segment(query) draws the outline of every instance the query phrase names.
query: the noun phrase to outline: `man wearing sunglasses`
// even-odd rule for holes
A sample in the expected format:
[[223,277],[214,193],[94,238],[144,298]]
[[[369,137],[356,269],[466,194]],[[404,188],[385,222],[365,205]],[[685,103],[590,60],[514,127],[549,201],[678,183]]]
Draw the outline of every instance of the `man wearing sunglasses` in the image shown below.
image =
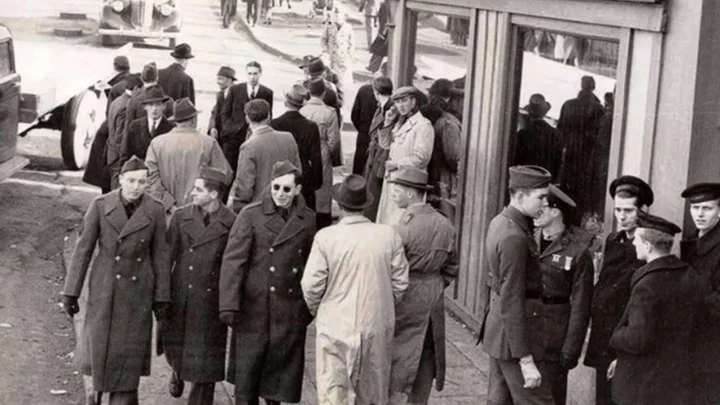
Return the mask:
[[240,212],[231,230],[220,273],[220,320],[233,328],[233,334],[227,380],[235,385],[236,405],[258,404],[258,397],[263,397],[268,405],[300,402],[302,387],[306,329],[312,317],[304,301],[300,282],[316,229],[316,218],[314,212],[306,206],[301,194],[300,169],[288,161],[280,161],[273,164],[270,185],[264,188],[260,200],[249,204]]

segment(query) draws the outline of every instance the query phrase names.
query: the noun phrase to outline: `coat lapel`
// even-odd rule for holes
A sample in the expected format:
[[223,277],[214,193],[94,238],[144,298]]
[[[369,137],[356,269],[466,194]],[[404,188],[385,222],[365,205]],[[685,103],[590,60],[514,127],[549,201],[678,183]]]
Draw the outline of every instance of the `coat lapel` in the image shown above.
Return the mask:
[[[146,194],[147,195],[142,196],[143,200],[137,208],[133,215],[127,222],[120,233],[119,238],[122,238],[130,234],[138,231],[144,228],[150,224],[150,220],[147,215],[147,205],[152,197]],[[124,208],[120,207],[123,212],[124,214]]]
[[720,242],[720,224],[717,224],[704,236],[697,239],[697,253],[699,256],[703,256],[707,254],[715,248]]
[[108,221],[117,233],[120,234],[125,226],[128,220],[126,213],[119,196],[120,190],[116,189],[107,195],[105,199],[105,214]]
[[220,206],[220,210],[212,219],[209,225],[205,227],[201,220],[200,225],[203,229],[199,236],[193,239],[192,247],[196,247],[203,244],[210,242],[227,234],[228,234],[234,222],[234,214],[226,206]]
[[[552,242],[545,251],[541,252],[539,258],[543,258],[551,255],[561,250],[566,243],[566,237],[565,232]],[[536,236],[535,239],[537,246],[541,246],[542,236],[542,231],[538,229],[536,232]]]
[[[299,203],[296,203],[295,207],[290,214],[287,222],[280,233],[276,238],[272,246],[276,246],[289,240],[303,231],[303,221],[305,214],[303,209],[304,203],[301,207]],[[298,200],[302,198],[300,194],[297,198]]]
[[200,213],[198,207],[193,206],[189,214],[187,212],[182,219],[180,226],[181,231],[187,235],[190,239],[193,246],[197,243],[195,242],[200,239],[205,227]]
[[270,216],[265,224],[266,228],[276,235],[274,240],[272,246],[276,246],[292,238],[303,230],[302,224],[302,220],[305,216],[304,211],[305,203],[302,195],[296,196],[296,201],[294,207],[289,215],[288,221],[283,220],[281,216],[277,211],[270,195],[269,187],[264,191],[262,203],[264,216]]

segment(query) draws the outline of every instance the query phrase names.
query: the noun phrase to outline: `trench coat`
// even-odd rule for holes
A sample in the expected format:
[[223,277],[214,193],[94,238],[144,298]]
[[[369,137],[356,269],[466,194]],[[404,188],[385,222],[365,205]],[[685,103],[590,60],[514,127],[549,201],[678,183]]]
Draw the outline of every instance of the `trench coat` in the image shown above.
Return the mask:
[[319,405],[358,404],[386,405],[388,401],[395,316],[395,309],[408,287],[408,265],[400,236],[388,225],[374,224],[361,215],[342,218],[338,224],[320,230],[317,234],[308,259],[302,281],[303,294],[311,313],[316,314],[316,364],[318,400]]
[[196,104],[194,82],[191,76],[186,73],[184,68],[179,63],[172,63],[167,67],[158,71],[158,83],[163,89],[165,94],[175,100],[179,100],[182,98],[188,98],[194,105]]
[[696,233],[689,238],[681,242],[681,258],[699,272],[706,286],[703,290],[704,296],[702,307],[698,315],[692,338],[692,357],[693,373],[720,373],[720,226],[715,225],[704,237],[698,238]]
[[591,309],[591,327],[584,361],[585,365],[599,369],[603,372],[616,357],[615,351],[609,344],[612,333],[618,323],[629,300],[631,288],[630,281],[635,271],[645,263],[637,259],[635,249],[625,232],[612,232],[606,239],[602,266],[598,282],[594,285]]
[[456,247],[456,232],[450,221],[427,204],[407,207],[398,223],[393,225],[403,241],[405,252],[409,265],[409,286],[395,312],[396,322],[393,341],[392,366],[390,385],[391,392],[411,392],[418,370],[428,328],[432,325],[432,336],[435,359],[435,386],[438,392],[444,389],[445,369],[445,326],[444,289],[457,277],[459,262]]
[[240,322],[234,326],[227,376],[227,380],[235,385],[235,399],[247,400],[258,397],[283,402],[299,403],[301,397],[305,349],[306,329],[312,318],[303,299],[300,284],[304,266],[316,229],[316,216],[306,205],[301,195],[297,196],[286,223],[273,202],[268,185],[263,192],[262,199],[245,207],[238,216],[230,232],[230,237],[223,258],[220,279],[220,311],[236,311]]
[[347,22],[340,27],[333,23],[326,25],[321,36],[321,42],[322,50],[330,56],[330,68],[339,75],[340,88],[347,89],[352,83],[352,69],[355,46],[354,32],[351,24]]
[[169,319],[164,324],[162,335],[166,358],[180,380],[204,383],[222,381],[224,377],[227,328],[219,319],[219,288],[221,264],[229,233],[235,219],[235,214],[228,208],[221,205],[218,211],[214,212],[207,227],[203,224],[203,213],[201,208],[195,205],[187,205],[174,212],[167,234],[173,268],[171,279],[172,302]]
[[612,399],[620,405],[684,405],[690,403],[692,390],[690,368],[690,357],[692,329],[701,297],[696,293],[701,287],[700,279],[694,269],[673,255],[669,255],[652,261],[635,271],[631,281],[632,291],[628,304],[618,325],[613,332],[610,343],[618,355],[612,386]]
[[319,129],[321,151],[322,169],[322,186],[315,193],[315,212],[327,214],[331,213],[333,176],[333,168],[331,158],[331,151],[335,149],[340,141],[340,132],[337,117],[334,109],[324,104],[323,100],[316,98],[312,98],[300,109],[300,113],[317,124]]
[[92,376],[94,390],[101,392],[133,391],[138,388],[140,377],[149,375],[151,360],[152,309],[153,303],[170,302],[170,272],[169,255],[165,237],[166,225],[163,206],[146,193],[133,215],[128,220],[118,189],[95,198],[91,203],[85,216],[82,230],[71,260],[63,290],[63,295],[79,297],[97,244],[99,250],[89,277],[88,305],[81,339],[84,347],[81,363],[81,373]]

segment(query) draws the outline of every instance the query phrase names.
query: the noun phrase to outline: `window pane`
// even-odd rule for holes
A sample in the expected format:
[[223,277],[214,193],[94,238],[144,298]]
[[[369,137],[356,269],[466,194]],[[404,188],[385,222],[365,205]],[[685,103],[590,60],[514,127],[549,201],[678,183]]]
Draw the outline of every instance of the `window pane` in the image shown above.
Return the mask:
[[510,165],[531,164],[543,166],[552,172],[556,183],[571,195],[578,205],[576,224],[581,225],[594,232],[599,232],[603,219],[613,115],[613,99],[615,87],[618,52],[618,42],[546,31],[522,28],[520,32],[519,66],[520,84],[515,94],[519,103],[515,122],[516,126],[508,160]]

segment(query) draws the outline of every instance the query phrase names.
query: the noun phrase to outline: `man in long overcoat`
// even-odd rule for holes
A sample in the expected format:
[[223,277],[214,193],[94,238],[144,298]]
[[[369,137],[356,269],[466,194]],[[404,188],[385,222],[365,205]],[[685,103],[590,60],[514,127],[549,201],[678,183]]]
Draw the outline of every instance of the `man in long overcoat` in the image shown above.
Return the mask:
[[235,70],[227,66],[222,66],[217,73],[216,78],[219,90],[216,94],[216,101],[211,112],[208,128],[208,134],[218,140],[221,133],[222,134],[223,123],[222,112],[230,90],[230,88],[236,80],[236,74]]
[[617,325],[629,300],[631,288],[630,281],[635,271],[644,264],[637,256],[632,244],[638,212],[645,209],[653,203],[654,197],[653,191],[645,181],[633,176],[625,175],[614,180],[609,187],[609,193],[614,202],[614,213],[617,225],[616,230],[608,235],[605,243],[602,266],[598,280],[594,287],[591,308],[591,327],[584,361],[585,365],[596,369],[596,405],[613,405],[610,386],[607,376],[607,369],[612,360],[616,358],[615,350],[610,346],[610,338],[614,329]]
[[444,289],[457,277],[459,261],[456,248],[456,232],[449,220],[423,201],[428,185],[428,172],[410,166],[402,166],[392,182],[392,197],[404,211],[398,223],[392,225],[402,238],[409,267],[409,286],[395,312],[396,321],[392,357],[392,369],[390,383],[391,394],[408,394],[407,404],[427,404],[434,379],[437,391],[443,391],[445,375],[445,326]]
[[191,193],[193,203],[179,208],[172,217],[168,231],[170,258],[174,268],[171,279],[171,290],[172,300],[169,317],[162,334],[166,357],[173,370],[170,386],[172,396],[179,397],[182,393],[183,381],[193,382],[188,401],[188,405],[212,405],[216,382],[224,380],[227,328],[219,319],[219,289],[221,261],[235,217],[234,213],[219,200],[230,181],[229,174],[206,166],[201,171]]
[[542,297],[542,283],[537,254],[537,248],[532,232],[532,219],[539,217],[547,200],[551,175],[546,169],[536,166],[512,166],[509,170],[509,180],[510,204],[490,222],[485,243],[488,271],[481,274],[482,296],[480,311],[483,316],[480,328],[480,340],[484,351],[489,354],[488,403],[497,404],[507,403],[549,405],[554,404],[545,366],[543,345],[545,334]]
[[296,84],[285,94],[285,104],[287,111],[270,122],[270,126],[275,130],[291,133],[296,142],[302,169],[302,193],[307,206],[314,211],[316,210],[316,202],[315,193],[323,183],[323,168],[320,137],[318,125],[302,115],[299,111],[304,105],[307,92],[302,85]]
[[720,225],[720,183],[699,183],[689,187],[682,192],[682,197],[687,199],[690,204],[690,212],[697,230],[681,242],[681,258],[699,272],[704,282],[703,298],[698,316],[695,323],[691,343],[692,379],[693,405],[708,405],[717,403],[720,393],[720,321]]
[[190,59],[194,58],[191,48],[188,44],[183,43],[176,46],[171,55],[174,59],[173,63],[167,67],[158,71],[158,83],[169,97],[174,100],[178,100],[182,98],[188,98],[195,105],[195,91],[193,78],[184,71],[186,70]]
[[377,106],[370,126],[368,130],[370,142],[368,147],[366,163],[364,168],[363,175],[367,182],[368,191],[375,197],[372,202],[365,211],[364,215],[372,221],[376,220],[379,203],[379,197],[381,193],[386,172],[385,167],[385,163],[389,157],[389,150],[380,147],[378,137],[380,129],[383,127],[386,113],[393,105],[391,98],[393,90],[393,84],[391,80],[384,76],[373,78],[373,88],[375,96],[377,100]]
[[121,170],[119,189],[95,198],[91,203],[85,216],[81,233],[71,260],[63,291],[63,306],[72,317],[79,311],[78,298],[81,293],[96,246],[99,251],[89,276],[88,304],[82,334],[84,348],[81,367],[82,374],[92,376],[93,390],[98,394],[97,405],[103,392],[110,393],[110,405],[137,405],[140,376],[149,376],[151,363],[152,311],[160,321],[165,318],[170,300],[170,262],[165,236],[166,226],[164,211],[161,204],[146,193],[148,170],[141,160],[135,158],[128,161]]
[[350,174],[343,182],[333,187],[333,196],[340,206],[340,223],[317,232],[302,280],[303,293],[311,313],[316,314],[316,363],[318,403],[322,405],[354,404],[359,405],[384,405],[388,403],[392,348],[395,323],[395,307],[401,300],[408,286],[408,266],[400,236],[388,225],[372,223],[361,214],[372,198],[367,193],[364,178]]
[[357,131],[356,148],[353,159],[352,173],[362,175],[366,162],[368,154],[368,148],[370,141],[369,130],[375,114],[377,110],[378,101],[375,95],[375,91],[372,82],[362,85],[358,90],[352,107],[351,116],[351,120]]
[[125,80],[126,86],[123,94],[119,96],[109,105],[107,117],[108,137],[106,142],[105,155],[107,165],[111,181],[111,189],[115,189],[119,187],[118,175],[122,165],[120,164],[121,144],[126,131],[127,113],[127,109],[132,96],[136,89],[143,84],[139,75],[128,75]]
[[691,337],[699,303],[704,298],[697,292],[702,289],[701,279],[692,267],[671,254],[675,234],[681,231],[678,226],[663,219],[640,212],[633,242],[639,260],[646,261],[645,265],[636,270],[631,279],[632,292],[627,306],[611,337],[610,344],[617,352],[617,360],[613,362],[608,373],[612,380],[612,394],[614,401],[620,405],[684,405],[692,403],[691,364]]
[[300,284],[306,259],[315,233],[315,215],[305,204],[300,194],[299,169],[286,160],[274,164],[271,183],[264,188],[262,199],[245,207],[238,216],[231,230],[221,269],[220,318],[234,329],[228,371],[228,381],[235,384],[235,397],[238,405],[257,403],[258,396],[264,398],[269,405],[285,402],[300,403],[304,365],[306,329],[312,318],[304,301]]

